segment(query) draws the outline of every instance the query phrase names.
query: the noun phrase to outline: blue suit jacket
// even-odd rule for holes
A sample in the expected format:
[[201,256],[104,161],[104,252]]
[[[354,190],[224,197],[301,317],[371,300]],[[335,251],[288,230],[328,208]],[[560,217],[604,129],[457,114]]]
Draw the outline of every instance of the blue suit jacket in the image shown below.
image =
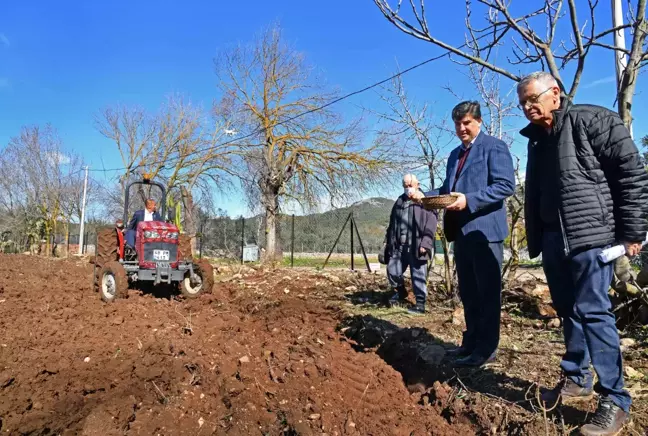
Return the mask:
[[[475,141],[457,181],[454,191],[465,194],[468,206],[462,211],[448,215],[448,219],[452,218],[458,220],[458,231],[457,238],[468,236],[477,240],[486,240],[490,242],[504,241],[508,234],[507,214],[504,200],[513,194],[515,189],[514,169],[511,155],[507,145],[501,140],[480,132]],[[453,150],[448,158],[445,181],[439,191],[440,194],[449,194],[455,179],[460,154],[463,144]]]
[[[137,226],[140,222],[145,220],[145,210],[139,210],[134,212],[133,216],[128,224],[127,229],[133,230],[137,230]],[[162,221],[161,217],[156,210],[153,214],[153,221]]]

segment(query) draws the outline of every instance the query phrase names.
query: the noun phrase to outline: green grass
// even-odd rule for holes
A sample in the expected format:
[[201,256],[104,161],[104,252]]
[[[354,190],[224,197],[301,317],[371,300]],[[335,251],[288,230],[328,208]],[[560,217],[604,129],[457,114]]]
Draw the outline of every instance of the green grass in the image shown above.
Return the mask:
[[[324,265],[325,257],[294,257],[294,267],[307,267],[320,268]],[[336,254],[328,260],[327,267],[350,268],[351,264],[350,254],[344,257],[342,257]],[[354,255],[354,267],[357,269],[366,269],[364,258],[362,255]],[[289,253],[288,255],[284,255],[282,265],[290,267],[291,263],[291,259]],[[367,256],[369,263],[378,263],[377,256]]]

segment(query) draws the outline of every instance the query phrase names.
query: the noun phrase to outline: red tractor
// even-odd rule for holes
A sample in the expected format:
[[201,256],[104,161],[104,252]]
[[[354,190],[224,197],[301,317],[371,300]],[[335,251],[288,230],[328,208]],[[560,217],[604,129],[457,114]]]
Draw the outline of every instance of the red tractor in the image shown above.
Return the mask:
[[132,186],[145,187],[157,187],[161,192],[161,216],[165,217],[166,207],[166,190],[164,186],[145,177],[142,181],[133,182],[128,185],[125,192],[124,220],[118,220],[115,226],[101,229],[97,233],[93,280],[93,288],[99,291],[102,299],[107,302],[111,302],[118,298],[126,296],[130,284],[148,284],[156,286],[164,284],[178,287],[183,295],[190,298],[195,297],[204,292],[211,292],[214,282],[212,266],[205,260],[194,260],[191,255],[190,239],[185,235],[180,234],[177,225],[162,221],[142,221],[137,225],[135,248],[126,243],[124,233],[124,223],[128,222],[129,202],[129,192]]

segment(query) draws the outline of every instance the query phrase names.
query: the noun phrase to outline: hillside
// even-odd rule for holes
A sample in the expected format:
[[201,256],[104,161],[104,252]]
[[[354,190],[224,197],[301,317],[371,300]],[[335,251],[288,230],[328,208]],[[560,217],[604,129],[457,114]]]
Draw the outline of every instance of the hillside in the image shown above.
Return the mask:
[[[390,212],[394,200],[383,198],[370,198],[358,202],[350,206],[321,213],[299,216],[295,216],[295,252],[328,252],[333,244],[350,212],[352,212],[365,248],[367,252],[376,252],[382,243]],[[204,250],[217,250],[236,251],[240,249],[241,241],[241,221],[230,218],[218,218],[210,221],[205,231]],[[264,245],[264,237],[263,220],[261,216],[245,219],[245,243]],[[292,216],[283,214],[280,218],[280,239],[284,251],[290,251]],[[335,250],[339,252],[348,252],[350,248],[349,226],[348,224]],[[355,246],[358,250],[359,246],[356,238]]]

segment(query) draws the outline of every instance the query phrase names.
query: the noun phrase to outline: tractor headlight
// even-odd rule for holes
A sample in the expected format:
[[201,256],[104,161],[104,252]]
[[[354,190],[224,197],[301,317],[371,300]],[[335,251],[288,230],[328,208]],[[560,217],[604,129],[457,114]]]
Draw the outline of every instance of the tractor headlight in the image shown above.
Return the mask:
[[159,233],[156,231],[144,231],[144,237],[153,239],[158,238],[160,237]]
[[172,239],[178,239],[178,233],[176,232],[170,232],[167,234],[167,238]]

